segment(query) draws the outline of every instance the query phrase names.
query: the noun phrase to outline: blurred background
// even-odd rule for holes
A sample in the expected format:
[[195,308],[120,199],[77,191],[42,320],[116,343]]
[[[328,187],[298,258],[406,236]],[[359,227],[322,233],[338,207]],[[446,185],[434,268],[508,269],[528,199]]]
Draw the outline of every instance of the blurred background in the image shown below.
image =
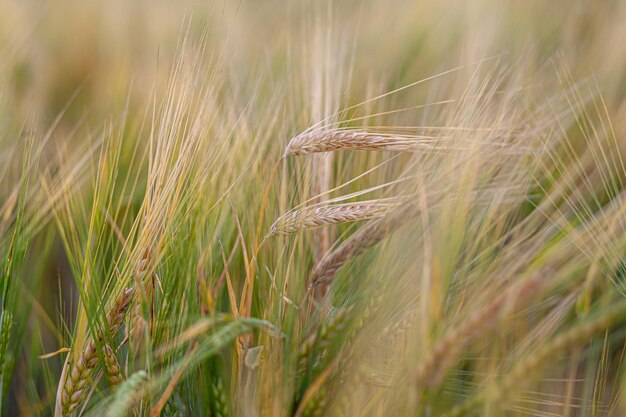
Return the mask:
[[216,1],[204,2],[132,1],[5,1],[0,2],[3,95],[8,107],[25,117],[29,112],[51,120],[63,109],[74,94],[78,94],[70,110],[76,119],[88,114],[97,119],[114,103],[128,96],[129,83],[133,88],[132,100],[140,101],[139,94],[149,94],[155,82],[163,82],[184,33],[190,42],[208,36],[208,54],[225,61],[229,76],[237,79],[242,89],[252,89],[259,79],[281,79],[308,45],[316,24],[332,22],[333,41],[342,45],[330,45],[328,54],[347,50],[353,64],[352,76],[361,79],[374,78],[395,85],[411,82],[459,65],[499,55],[512,61],[519,56],[542,63],[556,56],[563,57],[574,76],[592,74],[598,79],[610,107],[617,106],[623,87],[623,41],[626,29],[621,22],[626,6],[622,1],[470,1],[340,1],[329,4],[311,1]]

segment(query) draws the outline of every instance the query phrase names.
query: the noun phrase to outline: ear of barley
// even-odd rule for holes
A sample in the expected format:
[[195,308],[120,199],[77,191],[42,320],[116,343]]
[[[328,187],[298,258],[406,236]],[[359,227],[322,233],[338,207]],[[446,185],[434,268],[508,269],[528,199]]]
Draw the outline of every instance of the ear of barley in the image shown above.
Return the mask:
[[3,311],[1,315],[2,317],[0,320],[0,374],[3,374],[5,367],[5,360],[7,353],[9,341],[11,337],[12,321],[12,314],[7,311]]
[[349,308],[341,308],[335,312],[332,316],[320,329],[317,343],[320,349],[325,350],[336,340],[346,327],[351,309]]
[[316,332],[305,339],[300,346],[298,354],[298,363],[300,371],[304,371],[309,365],[311,360],[315,361],[311,354],[317,349],[317,357],[323,356],[328,347],[334,342],[346,327],[351,309],[347,308],[341,308],[334,313],[327,321],[322,324]]
[[72,367],[70,372],[65,381],[61,395],[62,416],[66,416],[72,413],[82,402],[86,395],[88,386],[92,381],[93,372],[98,363],[98,357],[96,349],[96,345],[93,340],[89,340],[85,348],[74,365]]
[[349,337],[351,339],[362,329],[365,323],[369,321],[382,304],[383,298],[381,292],[376,292],[370,296],[369,300],[359,313],[354,319],[350,330]]
[[112,402],[108,408],[106,413],[106,417],[121,417],[129,415],[130,408],[138,400],[139,392],[148,379],[147,373],[142,370],[134,373],[126,380],[121,384],[116,392]]
[[213,384],[211,384],[211,393],[213,397],[213,403],[215,416],[220,417],[227,417],[231,415],[230,410],[228,404],[228,399],[226,393],[226,391],[221,378],[217,377]]
[[294,156],[341,150],[363,150],[409,152],[422,151],[437,151],[444,148],[437,145],[432,138],[424,137],[410,137],[398,135],[386,135],[357,130],[326,130],[302,133],[292,138],[285,149],[284,156]]
[[103,348],[104,363],[106,370],[106,376],[109,383],[111,387],[115,387],[119,385],[123,380],[122,368],[113,349],[107,344]]
[[110,334],[115,335],[119,330],[122,324],[127,311],[128,311],[129,306],[133,299],[135,294],[135,287],[127,287],[118,298],[113,306],[107,315],[107,320]]
[[310,356],[315,346],[317,339],[317,332],[316,332],[305,339],[301,344],[299,348],[298,355],[298,369],[303,372],[307,367],[309,362]]
[[290,211],[279,217],[271,227],[270,234],[272,236],[279,234],[287,235],[301,230],[315,228],[333,224],[352,222],[366,220],[381,217],[392,207],[398,203],[394,199],[386,200],[381,199],[354,203],[339,204],[330,206],[321,206],[319,205]]
[[487,331],[494,327],[504,312],[523,305],[542,288],[545,281],[545,276],[538,273],[525,281],[511,287],[482,308],[475,312],[455,328],[448,330],[429,352],[427,356],[422,361],[416,373],[415,382],[417,389],[437,386],[441,381],[450,367],[454,364],[463,353],[471,342],[482,336]]
[[333,279],[338,270],[351,259],[359,255],[369,248],[382,240],[388,233],[388,228],[384,221],[374,221],[358,230],[336,248],[323,257],[321,261],[315,265],[310,278],[311,286],[315,287],[321,285],[328,286]]
[[[92,377],[99,360],[95,341],[90,338],[78,359],[72,367],[63,384],[63,388],[61,392],[61,403],[62,415],[68,415],[74,411],[83,401],[87,393],[88,384],[92,381]],[[126,313],[135,293],[134,287],[129,287],[123,291],[116,301],[107,315],[107,319],[109,330],[111,335],[115,335],[119,329]],[[98,335],[99,339],[103,340],[102,335]],[[71,365],[68,361],[67,366]]]
[[405,205],[387,216],[372,221],[358,230],[336,248],[324,256],[324,257],[314,268],[311,274],[310,285],[314,287],[322,285],[326,286],[330,284],[338,270],[347,262],[378,243],[402,224],[417,214],[416,208],[409,204]]
[[326,386],[322,386],[318,392],[307,402],[302,413],[302,417],[317,417],[322,416],[327,405],[327,401],[328,393]]
[[358,230],[351,236],[330,252],[325,255],[315,266],[312,271],[309,281],[311,287],[326,286],[330,285],[335,275],[341,267],[351,260],[364,252],[371,247],[377,244],[386,237],[407,221],[413,218],[419,214],[418,208],[409,202],[401,204],[401,199],[398,199],[394,205],[402,204],[393,210],[391,206],[387,207],[378,219],[374,219],[369,223]]

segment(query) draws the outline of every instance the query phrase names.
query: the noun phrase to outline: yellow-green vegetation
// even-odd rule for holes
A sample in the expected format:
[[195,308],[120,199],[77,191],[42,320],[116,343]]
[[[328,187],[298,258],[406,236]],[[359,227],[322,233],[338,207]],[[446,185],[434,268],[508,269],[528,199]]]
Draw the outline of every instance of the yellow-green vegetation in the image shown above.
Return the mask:
[[278,0],[145,1],[4,0],[0,10],[0,416],[276,416],[626,416],[626,166],[626,1]]

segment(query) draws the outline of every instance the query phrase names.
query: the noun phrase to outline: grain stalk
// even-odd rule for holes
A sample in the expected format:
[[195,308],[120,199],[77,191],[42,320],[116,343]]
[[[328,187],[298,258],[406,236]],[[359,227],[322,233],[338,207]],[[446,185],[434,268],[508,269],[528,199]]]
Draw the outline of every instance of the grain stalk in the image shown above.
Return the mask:
[[316,228],[328,225],[360,221],[381,217],[392,207],[397,204],[396,199],[385,200],[382,199],[352,203],[339,204],[330,206],[318,205],[290,211],[279,217],[271,227],[270,232],[270,236],[281,234],[286,235],[297,232],[304,229]]
[[316,264],[311,273],[310,284],[313,287],[330,285],[335,275],[340,268],[352,259],[358,256],[381,241],[406,221],[413,217],[418,213],[413,206],[407,204],[387,216],[372,221],[358,230],[333,250],[325,255],[320,262]]
[[405,152],[428,151],[438,151],[444,149],[436,144],[433,138],[419,137],[413,137],[398,135],[388,135],[372,133],[360,130],[342,130],[334,129],[320,131],[306,132],[298,135],[291,139],[284,152],[284,156],[297,156],[309,154],[342,150],[360,150]]

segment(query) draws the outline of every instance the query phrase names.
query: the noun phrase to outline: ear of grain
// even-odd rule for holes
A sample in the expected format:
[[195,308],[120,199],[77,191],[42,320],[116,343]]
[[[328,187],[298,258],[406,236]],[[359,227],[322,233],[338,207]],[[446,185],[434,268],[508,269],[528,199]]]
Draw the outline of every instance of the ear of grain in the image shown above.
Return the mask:
[[346,327],[349,318],[350,308],[341,308],[334,313],[330,319],[320,329],[318,337],[318,347],[322,350],[328,349],[329,346],[336,340]]
[[109,383],[114,388],[120,384],[123,380],[122,368],[113,349],[107,343],[103,348],[104,362],[106,370],[106,376]]
[[387,211],[397,203],[393,201],[383,200],[375,200],[352,203],[341,204],[330,206],[315,206],[291,211],[286,213],[277,219],[270,229],[270,235],[275,235],[280,234],[287,235],[305,229],[315,228],[333,224],[346,223],[371,219],[383,216]]
[[[62,415],[68,415],[74,411],[83,401],[87,393],[87,389],[99,361],[96,344],[93,339],[89,339],[86,346],[76,362],[72,367],[64,382],[60,400],[61,404]],[[107,319],[109,330],[111,335],[115,335],[118,331],[135,293],[134,287],[129,287],[123,291],[116,301],[107,315]],[[103,340],[102,335],[98,335],[99,339]],[[71,365],[68,361],[66,367]]]
[[142,370],[133,374],[125,381],[120,385],[115,395],[113,400],[106,413],[106,417],[120,417],[129,415],[130,408],[138,399],[142,387],[148,379],[147,373]]
[[314,268],[311,274],[310,281],[310,285],[314,287],[322,285],[328,286],[333,279],[337,271],[346,263],[359,255],[369,248],[377,244],[402,224],[417,214],[415,208],[407,204],[385,217],[374,220],[361,228],[324,257]]
[[298,354],[298,360],[299,370],[305,370],[311,361],[316,362],[312,356],[315,350],[318,357],[323,355],[329,347],[338,337],[348,324],[349,314],[351,310],[348,308],[342,308],[337,311],[325,322],[319,327],[317,331],[305,339],[300,346]]
[[329,286],[338,270],[351,259],[359,255],[372,246],[378,243],[388,234],[389,230],[384,221],[376,221],[361,228],[324,257],[313,269],[310,280],[310,285],[316,287],[322,285]]
[[217,417],[227,417],[231,415],[230,410],[228,404],[228,400],[226,391],[223,383],[221,378],[217,377],[216,381],[211,385],[211,393],[213,398],[214,412]]
[[539,273],[524,281],[511,287],[482,308],[478,310],[457,326],[447,331],[444,335],[428,353],[427,357],[423,359],[415,376],[415,385],[418,390],[427,387],[434,387],[439,385],[449,368],[454,365],[470,343],[483,335],[497,324],[503,313],[523,305],[542,288],[546,277]]
[[122,324],[127,311],[128,311],[129,306],[133,299],[135,294],[135,287],[127,287],[118,298],[107,315],[107,320],[110,334],[115,335],[119,330]]
[[331,152],[341,150],[362,150],[408,152],[423,151],[436,151],[444,149],[434,143],[434,139],[425,137],[412,137],[397,135],[387,135],[370,133],[365,131],[349,130],[327,130],[303,133],[290,140],[284,152],[284,156],[294,156],[325,152]]
[[77,361],[73,366],[63,386],[61,397],[62,415],[65,416],[73,412],[82,402],[86,395],[88,385],[91,381],[93,372],[98,363],[98,359],[95,342],[90,340]]
[[2,317],[0,320],[0,375],[4,375],[5,364],[5,360],[7,356],[7,352],[9,341],[11,337],[12,319],[12,314],[7,311],[2,311]]
[[324,412],[327,405],[327,401],[328,393],[326,386],[322,386],[318,392],[307,402],[302,413],[302,417],[318,417],[322,416]]

